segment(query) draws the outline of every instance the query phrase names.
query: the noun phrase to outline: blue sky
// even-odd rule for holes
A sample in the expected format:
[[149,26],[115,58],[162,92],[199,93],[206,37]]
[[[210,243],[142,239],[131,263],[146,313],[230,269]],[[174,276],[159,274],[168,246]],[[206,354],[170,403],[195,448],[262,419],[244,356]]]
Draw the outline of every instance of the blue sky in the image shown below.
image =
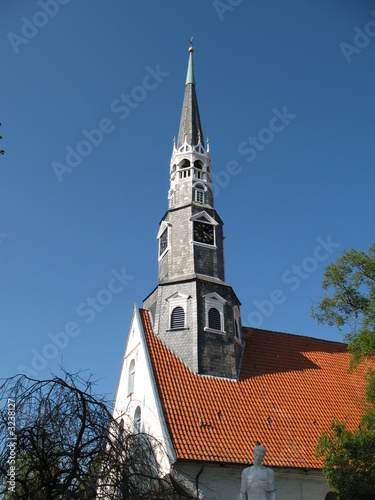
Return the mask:
[[204,135],[209,137],[216,190],[216,208],[225,224],[226,281],[231,284],[241,301],[243,324],[268,329],[337,340],[343,337],[333,328],[318,326],[310,316],[311,304],[319,298],[324,267],[350,247],[367,249],[374,241],[374,157],[375,3],[367,1],[270,0],[266,2],[244,1],[98,1],[3,1],[1,7],[1,147],[7,151],[0,159],[0,281],[1,377],[15,374],[22,366],[45,378],[61,364],[71,372],[85,368],[99,380],[97,390],[111,397],[115,389],[133,304],[141,302],[157,284],[157,230],[166,209],[172,139],[178,132],[188,58],[188,37],[193,36],[196,86]]

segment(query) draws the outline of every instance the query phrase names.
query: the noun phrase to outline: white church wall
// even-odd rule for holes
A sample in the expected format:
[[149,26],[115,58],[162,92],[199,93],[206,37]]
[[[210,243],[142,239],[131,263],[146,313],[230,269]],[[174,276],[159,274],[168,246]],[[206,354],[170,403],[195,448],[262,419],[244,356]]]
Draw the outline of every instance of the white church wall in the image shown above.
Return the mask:
[[[198,498],[206,500],[238,500],[241,486],[241,473],[245,467],[242,465],[225,465],[205,464],[202,471],[202,463],[190,462],[180,462],[173,467],[177,473],[190,482],[191,488],[196,495],[196,480],[198,477],[199,494]],[[326,481],[321,471],[307,471],[287,469],[281,469],[273,468],[275,475],[275,485],[278,500],[324,500],[327,493],[331,490]]]
[[[168,474],[170,466],[170,460],[174,460],[174,453],[168,438],[162,413],[159,409],[157,391],[151,371],[147,351],[145,347],[145,341],[142,324],[140,318],[138,309],[135,305],[129,330],[114,402],[113,413],[116,418],[122,418],[126,427],[132,432],[145,432],[161,443],[166,453],[161,453],[157,458],[163,472]],[[138,407],[141,415],[140,420],[134,418]]]

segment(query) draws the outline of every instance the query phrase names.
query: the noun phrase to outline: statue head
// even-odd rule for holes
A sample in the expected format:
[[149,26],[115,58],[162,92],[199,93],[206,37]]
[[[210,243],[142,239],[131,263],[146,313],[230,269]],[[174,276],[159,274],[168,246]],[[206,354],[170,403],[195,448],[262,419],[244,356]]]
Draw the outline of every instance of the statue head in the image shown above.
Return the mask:
[[260,465],[266,453],[266,448],[263,446],[259,444],[257,444],[254,448],[254,464],[256,465]]

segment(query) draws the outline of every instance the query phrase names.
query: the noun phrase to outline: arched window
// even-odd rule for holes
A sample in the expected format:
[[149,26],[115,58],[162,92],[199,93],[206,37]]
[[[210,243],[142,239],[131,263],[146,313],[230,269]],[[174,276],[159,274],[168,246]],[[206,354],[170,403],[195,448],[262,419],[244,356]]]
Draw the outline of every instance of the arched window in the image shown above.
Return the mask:
[[179,178],[181,179],[183,178],[190,177],[190,161],[184,158],[178,166],[178,169],[180,172]]
[[201,179],[203,178],[202,171],[202,164],[199,160],[195,160],[197,161],[194,161],[194,177],[199,178],[197,179]]
[[129,368],[128,377],[128,396],[130,396],[134,391],[135,370],[135,360],[133,359],[130,364]]
[[227,302],[225,299],[216,293],[211,293],[204,296],[206,316],[205,317],[205,330],[215,331],[219,333],[224,333],[226,321],[225,320],[224,306]]
[[211,307],[208,312],[208,327],[211,329],[217,330],[221,330],[221,318],[219,310],[214,307]]
[[172,310],[171,319],[171,329],[184,328],[185,324],[185,313],[183,307],[179,306],[177,306]]
[[141,410],[140,406],[137,406],[134,415],[134,428],[136,432],[140,432],[141,426]]

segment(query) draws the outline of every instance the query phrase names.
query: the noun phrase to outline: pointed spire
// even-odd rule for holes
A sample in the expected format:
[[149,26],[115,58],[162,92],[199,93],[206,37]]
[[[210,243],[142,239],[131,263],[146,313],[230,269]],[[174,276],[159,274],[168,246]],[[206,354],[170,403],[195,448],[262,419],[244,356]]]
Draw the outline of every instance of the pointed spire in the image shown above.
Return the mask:
[[193,60],[194,47],[192,45],[192,39],[190,39],[191,46],[189,48],[189,57],[188,68],[185,86],[185,92],[180,123],[177,145],[178,149],[185,141],[190,145],[198,145],[200,135],[200,140],[203,142],[203,134],[200,120],[199,111],[195,88],[195,84]]
[[193,59],[193,55],[194,49],[192,45],[189,49],[189,54],[190,52],[189,58],[188,69],[187,74],[186,81],[185,85],[192,84],[196,85],[195,84],[194,72]]

